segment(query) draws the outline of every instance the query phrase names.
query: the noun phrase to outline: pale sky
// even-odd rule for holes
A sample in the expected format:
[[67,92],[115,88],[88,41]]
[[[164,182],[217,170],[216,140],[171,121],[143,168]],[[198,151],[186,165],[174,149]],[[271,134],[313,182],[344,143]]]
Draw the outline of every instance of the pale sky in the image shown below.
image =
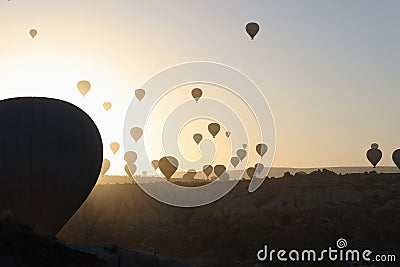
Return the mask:
[[[170,66],[192,61],[213,61],[234,67],[251,78],[267,98],[276,123],[276,152],[273,166],[299,167],[350,166],[369,166],[364,154],[372,142],[378,142],[383,152],[382,165],[392,165],[391,152],[400,146],[398,117],[400,93],[400,1],[248,1],[216,0],[196,1],[127,1],[87,1],[83,0],[57,1],[2,0],[0,4],[0,98],[23,96],[45,96],[63,99],[79,106],[89,114],[99,127],[104,143],[104,156],[111,161],[110,173],[123,173],[123,148],[114,156],[108,147],[111,142],[122,142],[123,123],[128,106],[134,95],[134,90],[144,84],[147,79]],[[245,24],[252,21],[259,22],[261,30],[252,42],[244,31]],[[75,87],[78,80],[89,80],[93,87],[84,99]],[[108,100],[114,105],[107,113],[101,105]],[[39,31],[34,40],[28,33],[32,27]]]

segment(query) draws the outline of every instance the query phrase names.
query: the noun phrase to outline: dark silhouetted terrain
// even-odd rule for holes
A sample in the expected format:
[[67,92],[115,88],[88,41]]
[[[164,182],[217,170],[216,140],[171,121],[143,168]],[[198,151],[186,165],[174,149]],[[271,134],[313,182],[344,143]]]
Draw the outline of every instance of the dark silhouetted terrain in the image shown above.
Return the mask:
[[[196,266],[250,266],[257,263],[256,252],[266,244],[273,248],[297,248],[301,249],[334,247],[338,238],[346,238],[349,248],[367,248],[386,253],[396,253],[399,260],[400,238],[400,174],[378,174],[374,172],[361,174],[338,175],[330,171],[325,170],[304,174],[291,175],[288,173],[279,179],[267,179],[260,189],[251,194],[247,192],[249,181],[241,181],[235,189],[219,201],[203,207],[189,209],[172,207],[161,203],[148,196],[135,184],[97,185],[85,203],[59,233],[57,237],[70,243],[89,244],[113,243],[129,249],[141,250],[169,257],[186,260]],[[348,266],[342,263],[335,265],[323,264],[318,266]],[[382,266],[399,266],[387,264]]]

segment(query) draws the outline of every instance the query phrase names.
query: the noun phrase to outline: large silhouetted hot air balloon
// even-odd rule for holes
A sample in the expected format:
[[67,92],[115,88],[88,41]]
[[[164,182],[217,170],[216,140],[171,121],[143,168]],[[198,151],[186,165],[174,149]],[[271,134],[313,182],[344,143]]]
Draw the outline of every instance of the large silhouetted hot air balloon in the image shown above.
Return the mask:
[[256,168],[252,167],[249,167],[246,171],[246,172],[250,179],[252,179],[256,171]]
[[37,30],[35,29],[31,29],[29,32],[29,33],[33,40],[35,38],[37,34]]
[[130,133],[132,137],[135,141],[136,142],[138,142],[140,138],[141,138],[143,134],[143,130],[142,129],[138,127],[133,127],[135,128],[131,128]]
[[372,144],[370,149],[367,152],[366,156],[369,161],[373,166],[373,168],[375,168],[377,164],[378,164],[382,157],[382,153],[380,149],[379,149],[377,144],[375,143],[373,144]]
[[216,177],[220,177],[226,170],[226,167],[223,165],[216,165],[214,168],[214,173],[218,176]]
[[211,123],[208,125],[208,129],[210,133],[213,137],[214,139],[220,130],[220,125],[217,123]]
[[159,168],[159,164],[158,160],[153,160],[151,163],[153,168],[155,169],[153,170],[157,170],[158,166]]
[[239,157],[232,157],[230,161],[232,165],[236,168],[237,166],[240,162],[240,161]]
[[110,148],[114,155],[117,153],[120,147],[120,144],[117,142],[113,142],[110,144]]
[[0,101],[0,124],[3,128],[0,132],[0,215],[5,211],[10,211],[13,215],[14,220],[31,226],[38,233],[49,236],[54,236],[70,218],[81,205],[90,193],[96,182],[101,170],[103,158],[103,147],[100,134],[95,124],[87,114],[77,107],[65,101],[47,98],[24,97],[4,100]]
[[104,158],[103,161],[100,173],[100,176],[104,176],[107,171],[109,170],[110,166],[110,161],[108,159]]
[[169,180],[176,171],[178,167],[179,163],[177,159],[171,156],[167,156],[162,158],[159,160],[159,168],[160,170],[167,179]]
[[265,155],[268,149],[267,145],[262,143],[258,144],[256,146],[256,151],[262,158]]
[[204,173],[207,177],[208,179],[209,175],[213,172],[213,167],[210,165],[204,165],[203,167],[203,171]]
[[193,140],[197,143],[195,144],[199,144],[203,138],[203,136],[201,134],[197,133],[193,135]]
[[136,91],[135,89],[135,94],[136,98],[140,101],[144,98],[145,94],[145,90],[141,89],[137,89]]
[[195,99],[196,103],[198,102],[201,97],[203,93],[201,89],[199,88],[194,88],[191,92],[193,98]]
[[82,95],[83,96],[85,96],[89,91],[91,87],[91,86],[90,82],[84,80],[77,82],[77,88]]
[[400,169],[400,149],[398,149],[394,151],[392,155],[392,159],[396,166]]
[[113,105],[109,102],[105,102],[103,103],[103,107],[107,112],[112,106]]
[[238,157],[240,160],[241,161],[245,158],[247,154],[246,150],[242,149],[238,149],[236,153]]
[[258,24],[254,22],[251,22],[247,24],[245,28],[246,30],[246,31],[252,40],[253,40],[255,36],[256,36],[259,31],[259,26]]
[[125,151],[124,158],[125,162],[134,163],[137,159],[137,153],[133,151],[127,151],[126,153]]

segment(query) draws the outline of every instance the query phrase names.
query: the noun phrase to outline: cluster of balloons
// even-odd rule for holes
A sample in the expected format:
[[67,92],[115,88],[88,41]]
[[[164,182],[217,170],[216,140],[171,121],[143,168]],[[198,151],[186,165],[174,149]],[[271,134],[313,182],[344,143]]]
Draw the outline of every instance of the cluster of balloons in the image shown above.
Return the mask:
[[[367,152],[366,154],[367,158],[374,168],[376,168],[377,163],[378,164],[382,157],[382,152],[379,148],[379,146],[377,143],[373,143],[372,142],[371,147]],[[392,154],[392,159],[396,166],[400,169],[400,149],[396,149]]]
[[137,167],[135,164],[135,163],[137,159],[137,153],[133,151],[127,151],[124,155],[124,159],[126,163],[125,168],[124,166],[125,171],[130,178],[133,178],[133,176],[135,173],[137,169]]

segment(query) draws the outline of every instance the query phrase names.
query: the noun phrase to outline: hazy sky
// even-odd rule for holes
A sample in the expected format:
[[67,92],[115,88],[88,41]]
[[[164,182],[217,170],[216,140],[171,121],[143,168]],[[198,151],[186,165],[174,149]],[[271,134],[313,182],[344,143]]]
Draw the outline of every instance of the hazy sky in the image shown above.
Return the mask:
[[[398,124],[400,91],[400,1],[231,1],[172,1],[87,1],[83,0],[55,1],[1,0],[0,5],[0,98],[19,96],[44,96],[61,98],[76,104],[89,113],[100,128],[105,146],[105,157],[110,159],[112,173],[121,173],[122,149],[114,157],[108,146],[113,140],[122,143],[123,120],[129,103],[137,89],[150,77],[169,66],[191,61],[213,61],[229,65],[248,75],[260,88],[267,98],[275,119],[277,138],[274,166],[305,167],[369,165],[364,155],[372,142],[378,142],[383,152],[382,165],[392,165],[391,152],[400,146],[400,124]],[[259,22],[261,29],[254,41],[250,41],[244,30],[246,23],[252,21]],[[75,88],[78,80],[89,80],[93,86],[84,99]],[[106,113],[101,106],[104,101],[112,101],[113,107]],[[34,40],[28,35],[31,28],[37,28],[38,34]]]

